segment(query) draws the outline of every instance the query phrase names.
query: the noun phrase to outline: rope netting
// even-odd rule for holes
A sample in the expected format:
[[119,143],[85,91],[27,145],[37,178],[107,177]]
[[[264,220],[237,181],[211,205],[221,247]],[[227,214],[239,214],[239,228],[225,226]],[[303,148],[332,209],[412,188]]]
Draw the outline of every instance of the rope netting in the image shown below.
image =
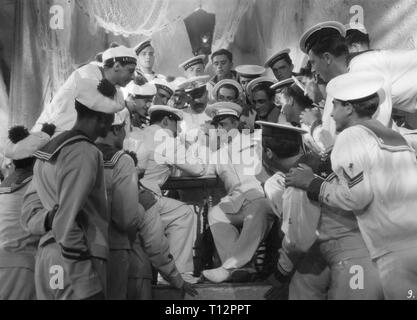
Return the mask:
[[162,29],[167,22],[167,14],[170,0],[126,0],[122,1],[104,0],[78,0],[77,3],[90,17],[94,18],[97,25],[116,35],[122,35],[127,37],[136,35],[149,36],[153,33]]
[[193,0],[126,0],[122,1],[106,0],[77,0],[78,6],[93,20],[93,23],[116,35],[122,35],[126,37],[133,36],[144,36],[148,37],[157,32],[167,29],[169,30],[174,23],[181,22],[186,17],[203,4],[203,9],[216,14],[216,25],[213,46],[213,50],[222,47],[227,47],[233,40],[243,15],[254,5],[255,0],[213,0],[204,2]]

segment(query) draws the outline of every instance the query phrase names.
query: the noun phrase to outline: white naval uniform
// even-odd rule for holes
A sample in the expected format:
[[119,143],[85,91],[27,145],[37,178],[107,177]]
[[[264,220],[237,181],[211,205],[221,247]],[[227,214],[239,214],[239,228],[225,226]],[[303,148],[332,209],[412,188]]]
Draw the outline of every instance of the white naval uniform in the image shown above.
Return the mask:
[[171,175],[174,168],[180,169],[193,176],[202,176],[206,173],[206,168],[198,159],[194,159],[190,153],[186,153],[185,146],[181,144],[173,136],[171,131],[162,129],[160,126],[155,124],[144,129],[145,140],[140,146],[138,154],[138,168],[145,170],[144,176],[140,181],[143,186],[157,195],[159,199],[156,204],[165,228],[166,235],[170,244],[170,250],[176,263],[178,270],[182,273],[193,271],[192,247],[195,234],[194,213],[191,207],[179,201],[169,198],[163,197],[161,188]]
[[282,230],[285,235],[284,242],[284,247],[296,251],[307,252],[317,238],[317,231],[320,215],[320,208],[317,204],[313,204],[308,198],[306,192],[299,189],[291,188],[285,188],[285,176],[282,172],[278,172],[273,176],[267,180],[264,187],[265,193],[270,202],[275,214],[279,217],[282,222]]
[[[385,97],[378,110],[373,118],[379,121],[384,125],[403,134],[401,129],[391,122],[392,109],[395,108],[404,111],[413,113],[417,111],[417,88],[414,81],[417,77],[417,50],[404,51],[400,50],[375,50],[361,53],[354,57],[349,64],[349,72],[372,72],[380,74],[384,77],[385,81],[383,90]],[[325,152],[329,151],[334,143],[336,135],[336,129],[334,119],[330,116],[333,109],[333,98],[328,94],[326,101],[322,119],[323,123],[320,135],[320,141],[325,145]],[[417,135],[403,135],[412,146],[416,145]]]
[[337,184],[322,181],[318,178],[314,180],[309,189],[309,195],[312,199],[316,198],[326,205],[354,211],[357,216],[359,227],[372,258],[377,263],[386,299],[406,299],[408,290],[417,291],[417,162],[413,149],[408,145],[403,137],[391,130],[386,128],[376,121],[371,120],[344,130],[338,137],[331,156],[333,170],[337,176]]
[[[265,183],[265,192],[275,212],[282,217],[282,230],[285,235],[280,253],[279,266],[283,273],[288,272],[295,262],[296,271],[291,280],[289,290],[289,300],[368,300],[381,299],[382,293],[377,270],[372,263],[367,249],[359,232],[356,220],[352,212],[345,211],[318,204],[309,200],[305,191],[293,188],[285,188],[285,174],[278,172]],[[365,281],[364,288],[360,290],[350,290],[351,266],[362,266]],[[297,257],[297,252],[307,253],[299,262],[290,260],[291,256]]]
[[[75,108],[75,93],[77,79],[82,78],[102,80],[103,78],[103,74],[101,70],[97,65],[91,64],[87,64],[74,71],[66,81],[60,88],[54,97],[50,104],[46,105],[32,130],[36,132],[41,130],[43,123],[53,123],[56,127],[55,137],[56,136],[64,131],[71,130],[76,121],[77,115]],[[123,94],[119,88],[117,88],[116,102],[124,106],[125,104]]]
[[[274,215],[265,196],[261,185],[255,177],[261,169],[260,153],[259,146],[250,135],[237,133],[231,142],[222,147],[218,152],[213,153],[211,160],[214,165],[216,173],[224,183],[228,195],[221,199],[220,203],[211,209],[209,213],[209,223],[217,250],[224,268],[230,270],[243,267],[252,259],[257,249],[268,233],[274,221]],[[242,228],[239,235],[238,227]]]

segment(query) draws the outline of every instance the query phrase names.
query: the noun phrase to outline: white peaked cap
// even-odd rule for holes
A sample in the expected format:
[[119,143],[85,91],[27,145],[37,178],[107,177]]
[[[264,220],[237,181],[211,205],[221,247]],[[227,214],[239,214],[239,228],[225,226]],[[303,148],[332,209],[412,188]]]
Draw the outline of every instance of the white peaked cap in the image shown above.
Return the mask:
[[327,93],[335,99],[343,101],[351,101],[364,99],[373,95],[382,89],[384,84],[384,79],[382,75],[376,73],[366,72],[353,72],[351,73],[347,73],[337,77],[330,81],[327,86]]

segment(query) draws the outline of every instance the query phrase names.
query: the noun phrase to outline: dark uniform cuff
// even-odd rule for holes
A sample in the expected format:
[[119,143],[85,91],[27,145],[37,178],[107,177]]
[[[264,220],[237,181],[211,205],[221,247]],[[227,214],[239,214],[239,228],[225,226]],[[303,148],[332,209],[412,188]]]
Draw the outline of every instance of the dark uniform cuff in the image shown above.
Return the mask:
[[326,181],[320,177],[315,177],[308,187],[307,193],[308,197],[310,200],[318,202],[319,200],[320,192],[322,184]]

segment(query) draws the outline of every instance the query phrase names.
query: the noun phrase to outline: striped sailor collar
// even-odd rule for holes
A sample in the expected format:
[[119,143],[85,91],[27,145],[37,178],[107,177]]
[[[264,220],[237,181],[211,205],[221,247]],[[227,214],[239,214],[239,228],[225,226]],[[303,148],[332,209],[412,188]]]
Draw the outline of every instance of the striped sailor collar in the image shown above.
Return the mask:
[[101,143],[97,143],[97,148],[102,152],[103,156],[103,160],[104,168],[110,169],[114,168],[117,163],[119,160],[125,153],[123,150],[121,150],[109,145]]
[[52,160],[64,147],[81,141],[85,141],[95,145],[94,142],[89,139],[85,134],[80,131],[76,130],[71,130],[63,133],[59,135],[53,139],[46,145],[40,150],[35,153],[34,155],[37,159],[41,160],[48,161]]

